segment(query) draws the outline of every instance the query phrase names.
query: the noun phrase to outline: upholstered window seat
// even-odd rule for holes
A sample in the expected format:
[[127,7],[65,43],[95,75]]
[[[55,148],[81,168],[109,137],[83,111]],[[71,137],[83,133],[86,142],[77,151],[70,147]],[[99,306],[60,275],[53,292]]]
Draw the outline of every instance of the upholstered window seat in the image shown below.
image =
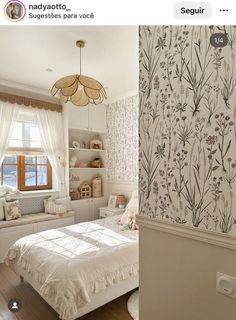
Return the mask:
[[49,214],[44,212],[44,200],[49,197],[42,196],[37,197],[23,197],[18,199],[20,203],[21,212],[22,216],[17,219],[8,221],[4,220],[0,220],[0,263],[3,262],[8,250],[14,242],[23,237],[35,233],[45,231],[51,229],[58,228],[70,225],[75,223],[74,218],[74,211],[68,211],[61,216],[57,215]]
[[23,225],[35,223],[45,221],[51,220],[60,219],[68,217],[74,217],[74,212],[72,211],[66,213],[62,216],[43,213],[40,213],[26,214],[19,218],[15,220],[12,220],[8,221],[4,220],[0,221],[0,229],[8,227]]

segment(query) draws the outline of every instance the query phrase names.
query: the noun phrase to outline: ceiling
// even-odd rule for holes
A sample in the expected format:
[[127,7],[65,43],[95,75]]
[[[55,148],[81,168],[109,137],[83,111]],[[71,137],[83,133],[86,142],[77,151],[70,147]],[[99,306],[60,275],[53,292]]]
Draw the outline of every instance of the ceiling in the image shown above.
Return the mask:
[[[11,86],[20,86],[28,88],[32,91],[40,90],[48,94],[55,81],[62,77],[72,74],[79,73],[79,50],[75,45],[76,40],[82,39],[86,41],[86,46],[82,52],[82,72],[83,74],[94,78],[101,82],[106,89],[109,99],[121,96],[125,93],[132,91],[138,91],[138,32],[137,27],[123,26],[117,26],[113,27],[105,26],[100,26],[96,27],[92,26],[83,27],[79,26],[60,26],[52,27],[42,26],[38,27],[26,26],[0,26],[0,33],[1,44],[0,57],[0,78],[1,82],[11,83]],[[53,70],[50,72],[45,70],[49,68]]]

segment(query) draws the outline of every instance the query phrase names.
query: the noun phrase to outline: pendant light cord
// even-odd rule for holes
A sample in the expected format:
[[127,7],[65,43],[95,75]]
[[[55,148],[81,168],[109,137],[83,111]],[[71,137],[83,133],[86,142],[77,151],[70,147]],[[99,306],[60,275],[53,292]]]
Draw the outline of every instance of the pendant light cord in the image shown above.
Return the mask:
[[81,74],[81,46],[80,48],[80,76]]

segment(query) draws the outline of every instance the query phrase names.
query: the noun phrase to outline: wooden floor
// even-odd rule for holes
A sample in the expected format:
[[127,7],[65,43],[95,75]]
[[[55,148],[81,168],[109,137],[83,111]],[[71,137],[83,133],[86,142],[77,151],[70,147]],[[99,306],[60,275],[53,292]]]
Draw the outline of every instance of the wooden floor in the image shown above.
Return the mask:
[[[58,320],[59,318],[57,314],[37,293],[29,284],[25,282],[21,283],[19,278],[13,271],[3,264],[0,264],[0,320]],[[126,305],[130,293],[127,294],[84,316],[78,319],[83,320],[133,320],[128,313]],[[13,298],[17,298],[21,300],[23,305],[22,309],[16,313],[12,313],[8,308],[8,301]]]

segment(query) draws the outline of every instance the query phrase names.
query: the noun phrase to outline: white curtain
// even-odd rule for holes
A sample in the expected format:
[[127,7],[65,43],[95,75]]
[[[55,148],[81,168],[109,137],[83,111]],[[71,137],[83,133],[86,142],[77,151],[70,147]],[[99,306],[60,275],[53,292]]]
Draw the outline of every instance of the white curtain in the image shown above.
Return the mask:
[[14,124],[14,120],[17,115],[18,111],[18,105],[0,101],[0,167],[2,163],[6,154],[9,143],[11,136]]
[[48,110],[40,109],[35,108],[34,111],[38,121],[40,133],[42,138],[43,146],[44,150],[47,155],[58,181],[58,189],[61,196],[65,196],[67,192],[66,193],[65,170],[65,145],[64,140],[63,129],[62,114],[60,113]]

